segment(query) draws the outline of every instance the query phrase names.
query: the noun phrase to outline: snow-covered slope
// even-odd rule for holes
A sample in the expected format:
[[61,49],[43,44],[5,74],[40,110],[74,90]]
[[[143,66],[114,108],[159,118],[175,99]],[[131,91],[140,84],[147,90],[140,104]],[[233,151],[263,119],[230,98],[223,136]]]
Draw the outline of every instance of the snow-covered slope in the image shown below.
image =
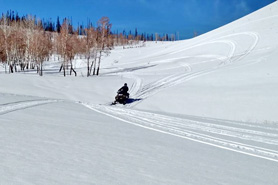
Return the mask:
[[[223,27],[190,40],[171,42],[146,43],[146,47],[126,49],[116,48],[102,63],[101,77],[84,78],[86,61],[76,61],[79,77],[63,77],[52,72],[59,67],[55,61],[47,62],[45,68],[46,72],[44,78],[30,73],[10,74],[0,74],[0,184],[26,185],[35,184],[43,185],[136,184],[166,184],[177,184],[213,185],[217,184],[242,185],[278,185],[277,173],[278,169],[278,115],[276,114],[278,106],[278,77],[277,73],[278,69],[278,3],[276,2],[261,10]],[[124,106],[108,106],[113,100],[118,88],[126,82],[130,86],[131,102]]]
[[[278,67],[277,61],[278,55],[278,13],[278,7],[275,3],[263,9],[228,25],[194,39],[187,41],[182,41],[177,44],[163,44],[157,53],[152,53],[151,57],[144,53],[140,54],[148,58],[137,61],[138,65],[144,63],[140,61],[148,62],[149,66],[156,65],[145,70],[136,71],[135,74],[142,75],[143,72],[150,78],[160,75],[158,81],[150,82],[146,82],[145,87],[150,89],[144,90],[154,92],[163,89],[161,92],[149,97],[150,93],[142,97],[149,98],[136,107],[136,108],[183,114],[226,119],[259,122],[272,122],[278,120],[277,107],[278,109],[278,98],[275,98],[278,93],[278,75],[277,71]],[[125,61],[132,60],[133,57],[128,57]],[[162,88],[173,86],[170,88],[164,89]]]

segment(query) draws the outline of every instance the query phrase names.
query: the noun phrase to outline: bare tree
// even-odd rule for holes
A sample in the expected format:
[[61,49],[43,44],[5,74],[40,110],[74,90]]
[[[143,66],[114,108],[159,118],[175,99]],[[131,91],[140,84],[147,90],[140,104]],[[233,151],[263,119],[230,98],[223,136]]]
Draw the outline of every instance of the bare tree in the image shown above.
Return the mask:
[[33,33],[32,38],[30,42],[31,46],[30,47],[30,53],[32,53],[33,59],[37,67],[37,74],[38,72],[41,77],[43,74],[43,63],[51,54],[52,48],[52,44],[51,37],[50,33],[46,33],[44,30],[40,29]]
[[5,67],[7,64],[9,67],[9,72],[11,72],[12,71],[10,67],[10,53],[8,40],[9,36],[10,38],[11,30],[8,25],[8,21],[5,15],[3,13],[0,22],[1,33],[2,47],[2,60],[3,60],[5,61],[2,61],[6,63]]
[[68,39],[66,43],[66,57],[68,61],[67,63],[71,64],[70,65],[70,75],[71,75],[73,71],[76,77],[77,75],[77,74],[75,70],[74,69],[73,64],[73,60],[78,53],[79,51],[79,46],[80,40],[77,35],[78,34],[70,34],[68,37]]
[[67,68],[68,61],[66,53],[67,47],[67,43],[69,39],[69,33],[68,22],[65,18],[61,27],[60,33],[57,38],[57,50],[58,54],[60,54],[63,60],[59,71],[60,73],[63,68],[64,74],[65,77],[66,75],[66,66]]
[[0,62],[5,63],[7,60],[7,58],[5,50],[4,34],[2,27],[0,25]]
[[99,48],[98,47],[99,52],[98,63],[96,75],[99,75],[101,59],[102,55],[102,53],[104,53],[108,54],[110,49],[112,48],[109,41],[110,37],[109,37],[112,25],[111,23],[110,25],[110,21],[108,17],[102,17],[98,22],[98,31],[100,36],[99,36],[98,40],[98,44]]
[[156,44],[157,42],[159,38],[159,37],[158,33],[155,33],[155,36]]
[[[35,22],[36,22],[36,20],[34,16],[28,15],[26,19],[24,21],[24,26],[25,30],[24,30],[26,38],[26,49],[25,53],[24,62],[22,65],[22,70],[26,69],[24,68],[26,67],[27,69],[31,68],[31,64],[34,59],[31,50],[31,43],[34,36],[35,31],[38,29],[39,29]],[[40,22],[39,20],[38,22]]]
[[73,64],[73,60],[78,53],[81,52],[79,45],[80,44],[82,44],[80,37],[79,39],[77,33],[73,33],[73,31],[68,22],[67,19],[65,19],[61,27],[60,33],[57,37],[57,44],[58,48],[57,51],[61,56],[61,57],[63,60],[59,71],[61,72],[62,68],[64,72],[64,76],[66,76],[66,68],[67,70],[70,65],[70,75],[74,72],[76,77],[76,75],[77,75],[75,70],[74,69]]
[[13,69],[14,67],[14,71],[17,72],[17,67],[22,61],[26,48],[26,43],[24,33],[24,31],[21,24],[17,24],[13,22],[11,26],[10,25],[11,32],[7,39],[9,55],[10,63],[10,70],[13,74]]
[[175,35],[173,34],[171,34],[171,41],[175,41]]
[[97,52],[97,36],[98,36],[97,32],[92,26],[88,26],[88,28],[84,31],[86,32],[86,36],[83,40],[84,46],[85,46],[84,48],[85,52],[84,53],[86,57],[87,61],[87,76],[90,76],[92,74],[92,70],[93,66],[95,66],[97,55],[96,50]]

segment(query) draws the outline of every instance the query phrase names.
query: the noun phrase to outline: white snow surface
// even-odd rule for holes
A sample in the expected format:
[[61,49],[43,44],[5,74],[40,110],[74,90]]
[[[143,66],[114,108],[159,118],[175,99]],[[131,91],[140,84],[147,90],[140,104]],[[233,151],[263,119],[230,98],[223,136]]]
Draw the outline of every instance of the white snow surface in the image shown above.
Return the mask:
[[[43,78],[32,72],[22,72],[15,74],[5,74],[2,66],[0,77],[0,185],[9,185],[138,185],[146,184],[155,185],[270,185],[278,184],[278,98],[278,3],[276,2],[256,12],[225,26],[190,40],[171,42],[147,42],[145,47],[136,47],[128,49],[117,47],[102,61],[101,76],[86,78],[86,59],[79,59],[75,61],[78,77],[64,77],[58,73],[59,63],[54,57],[44,65],[45,72]],[[127,104],[111,106],[116,92],[125,82],[129,84],[131,101]]]

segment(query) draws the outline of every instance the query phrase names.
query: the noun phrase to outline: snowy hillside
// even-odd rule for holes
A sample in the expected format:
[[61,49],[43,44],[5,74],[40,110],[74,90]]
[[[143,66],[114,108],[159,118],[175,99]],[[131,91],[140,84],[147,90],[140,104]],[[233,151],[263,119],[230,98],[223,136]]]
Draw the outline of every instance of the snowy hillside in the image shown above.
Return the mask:
[[[64,77],[56,72],[60,64],[54,60],[45,64],[45,76],[40,77],[32,73],[4,74],[1,68],[0,106],[0,185],[62,185],[121,184],[182,185],[186,184],[203,185],[225,184],[234,185],[278,185],[278,116],[277,112],[278,106],[278,3],[276,2],[235,22],[190,40],[171,42],[150,42],[144,47],[126,49],[116,48],[103,60],[100,77],[83,77],[86,72],[86,61],[78,60],[74,64],[77,68],[78,77]],[[129,85],[131,101],[127,105],[110,106],[117,91],[125,82]]]

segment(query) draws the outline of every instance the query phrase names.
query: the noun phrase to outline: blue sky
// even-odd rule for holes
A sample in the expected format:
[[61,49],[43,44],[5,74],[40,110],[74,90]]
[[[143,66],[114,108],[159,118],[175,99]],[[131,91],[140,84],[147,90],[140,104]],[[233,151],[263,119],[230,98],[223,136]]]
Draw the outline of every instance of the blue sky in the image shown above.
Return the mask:
[[198,34],[202,34],[237,19],[269,4],[276,0],[0,0],[0,12],[5,13],[9,10],[13,10],[21,16],[27,14],[35,15],[40,18],[56,20],[58,15],[61,19],[65,17],[72,18],[74,25],[87,23],[88,18],[94,23],[103,16],[108,16],[112,25],[112,29],[121,32],[125,29],[128,33],[130,29],[133,33],[136,27],[139,33],[145,32],[148,33],[166,33],[170,34],[179,32],[180,38],[183,39],[192,37],[195,30]]

